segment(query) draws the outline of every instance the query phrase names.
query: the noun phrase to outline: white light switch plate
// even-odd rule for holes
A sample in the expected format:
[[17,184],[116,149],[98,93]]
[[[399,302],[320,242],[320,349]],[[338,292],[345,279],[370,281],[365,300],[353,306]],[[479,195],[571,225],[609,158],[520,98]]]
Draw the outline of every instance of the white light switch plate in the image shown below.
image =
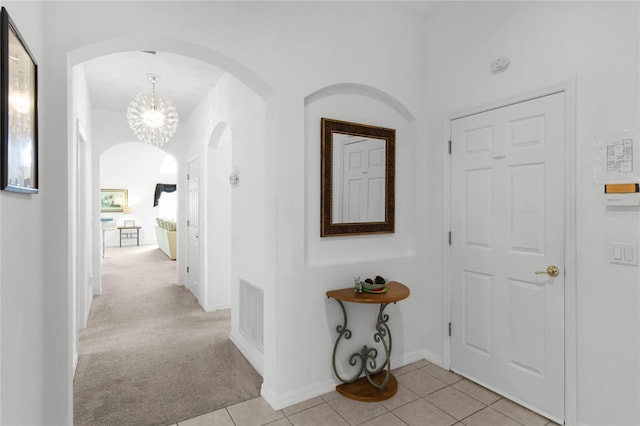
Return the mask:
[[615,264],[629,265],[638,266],[638,244],[622,243],[611,243],[609,252],[610,256],[610,263]]

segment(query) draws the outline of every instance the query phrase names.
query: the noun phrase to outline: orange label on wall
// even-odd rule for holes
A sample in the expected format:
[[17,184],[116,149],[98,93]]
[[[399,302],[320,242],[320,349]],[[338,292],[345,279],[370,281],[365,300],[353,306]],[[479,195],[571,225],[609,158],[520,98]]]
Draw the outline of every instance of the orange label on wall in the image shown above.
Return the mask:
[[639,192],[639,185],[635,183],[629,183],[625,184],[609,184],[605,185],[605,193],[635,193]]

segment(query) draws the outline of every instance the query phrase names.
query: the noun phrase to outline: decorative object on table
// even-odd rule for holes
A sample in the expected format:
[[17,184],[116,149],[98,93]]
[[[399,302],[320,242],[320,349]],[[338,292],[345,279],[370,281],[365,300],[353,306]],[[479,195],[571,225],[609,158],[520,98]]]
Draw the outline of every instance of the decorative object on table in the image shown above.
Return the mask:
[[361,284],[364,292],[371,293],[375,294],[386,293],[387,289],[386,287],[387,283],[387,280],[380,276],[376,276],[374,279],[368,278]]
[[357,293],[362,293],[363,291],[363,286],[359,276],[355,277],[354,278],[354,292]]
[[145,143],[154,145],[161,146],[171,138],[176,132],[179,122],[178,112],[172,102],[167,98],[156,95],[156,86],[160,79],[160,75],[149,73],[147,77],[152,86],[152,90],[150,95],[139,93],[136,96],[129,104],[126,115],[129,126],[139,140]]
[[124,212],[124,210],[128,205],[128,189],[101,189],[100,194],[101,212]]
[[27,193],[38,193],[38,149],[37,64],[26,43],[8,14],[6,9],[2,7],[0,17],[0,127],[1,188],[8,191]]
[[363,285],[363,292],[374,294],[382,294],[387,292],[387,287],[385,286],[374,288]]

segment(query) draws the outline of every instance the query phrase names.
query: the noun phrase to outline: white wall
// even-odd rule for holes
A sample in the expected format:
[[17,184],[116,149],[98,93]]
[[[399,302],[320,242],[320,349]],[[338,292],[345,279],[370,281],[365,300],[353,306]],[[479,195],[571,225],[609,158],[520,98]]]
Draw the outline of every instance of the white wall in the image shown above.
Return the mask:
[[229,181],[229,177],[232,172],[232,148],[233,138],[231,129],[223,122],[218,125],[225,129],[213,133],[208,145],[207,156],[208,160],[206,172],[208,176],[206,197],[207,207],[206,211],[208,228],[206,241],[207,253],[206,269],[207,303],[205,309],[209,311],[231,307],[231,291],[232,285],[231,272],[232,250],[232,224],[231,198],[232,192]]
[[[39,194],[28,195],[0,191],[0,382],[0,423],[10,425],[42,424],[44,417],[43,410],[44,360],[45,334],[43,329],[45,318],[43,293],[47,283],[43,266],[43,259],[46,254],[42,246],[43,223],[45,215],[45,207],[51,187],[47,181],[50,168],[46,152],[46,128],[39,127],[40,156],[39,163]],[[21,3],[1,1],[1,5],[5,7],[24,38],[39,65],[40,73],[46,66],[43,30],[43,19],[42,6],[35,3]],[[41,121],[45,116],[47,108],[43,101],[45,97],[46,83],[39,80],[39,112]]]
[[[185,139],[191,142],[186,152],[185,159],[197,154],[200,159],[200,206],[207,206],[207,210],[201,209],[200,235],[209,236],[207,240],[200,243],[203,266],[199,293],[203,296],[200,302],[207,311],[227,306],[232,308],[231,337],[258,371],[263,371],[262,353],[249,343],[239,332],[238,283],[242,279],[261,289],[265,289],[265,253],[266,247],[265,230],[267,225],[265,219],[265,105],[263,100],[245,84],[229,74],[224,74],[188,118],[185,123]],[[228,177],[231,168],[237,170],[240,176],[240,183],[230,189]],[[185,236],[180,239],[180,251],[187,252]],[[182,206],[187,205],[184,195]],[[180,268],[180,272],[183,276],[185,268]],[[182,277],[180,282],[186,282],[186,277]]]
[[[424,189],[433,196],[428,208],[429,246],[426,268],[431,272],[427,281],[429,296],[426,306],[427,323],[435,325],[428,337],[428,349],[439,354],[443,351],[442,300],[443,294],[443,218],[441,205],[446,198],[442,191],[446,117],[457,112],[522,95],[576,79],[576,125],[575,129],[577,181],[577,271],[566,271],[577,281],[577,421],[585,425],[631,425],[640,423],[639,361],[640,357],[639,268],[609,265],[608,248],[611,241],[637,242],[640,235],[638,217],[606,217],[601,198],[602,186],[593,184],[591,144],[594,136],[639,127],[638,88],[639,16],[638,3],[594,2],[517,2],[476,3],[470,2],[445,6],[427,22],[426,31],[428,125],[427,176]],[[492,75],[488,69],[492,61],[501,56],[511,57],[511,67],[502,74]],[[575,385],[575,379],[566,383],[569,389]],[[568,364],[568,372],[576,367]]]
[[[278,143],[274,155],[266,160],[277,162],[277,246],[274,323],[265,330],[265,339],[275,341],[278,348],[276,364],[277,378],[263,388],[263,395],[276,406],[284,406],[332,389],[336,382],[331,371],[331,356],[336,327],[341,321],[341,313],[335,301],[326,299],[326,290],[351,286],[353,277],[383,274],[408,285],[412,293],[409,299],[387,309],[395,345],[391,364],[395,366],[424,357],[423,287],[425,277],[418,274],[420,231],[416,218],[422,216],[415,199],[417,185],[413,180],[419,160],[410,156],[420,142],[419,121],[409,126],[392,113],[383,117],[384,106],[377,102],[351,96],[349,83],[362,84],[395,100],[414,117],[422,116],[423,96],[414,90],[423,83],[424,69],[423,57],[414,53],[421,49],[422,31],[419,19],[386,10],[386,5],[371,6],[344,5],[327,9],[314,3],[307,12],[316,19],[298,21],[291,25],[282,23],[283,35],[293,37],[299,52],[285,50],[298,59],[290,69],[303,78],[299,80],[283,72],[290,80],[288,88],[278,91]],[[399,125],[398,154],[409,163],[399,164],[397,214],[398,233],[391,235],[361,236],[319,240],[319,215],[319,114],[337,119],[343,118],[374,125],[380,121]],[[354,333],[351,349],[368,341],[376,312],[371,306],[350,306],[348,310]],[[299,102],[321,89],[343,84],[333,94],[338,98],[327,98],[311,105],[306,112]],[[405,234],[404,229],[415,229],[414,235]],[[335,250],[345,255],[339,260],[334,254]],[[290,31],[299,27],[301,32],[294,36]],[[332,22],[325,31],[325,22]]]
[[[157,183],[176,184],[176,175],[161,174],[160,165],[167,155],[162,149],[151,145],[135,142],[118,144],[104,151],[100,157],[100,187],[106,189],[128,189],[128,205],[131,209],[131,213],[100,213],[100,217],[112,217],[118,226],[123,226],[125,220],[135,220],[137,226],[142,226],[139,232],[141,245],[157,244],[155,230],[159,207],[153,207],[155,188]],[[120,245],[119,234],[118,230],[105,231],[105,243],[107,247]],[[135,240],[123,240],[123,245],[135,244]]]

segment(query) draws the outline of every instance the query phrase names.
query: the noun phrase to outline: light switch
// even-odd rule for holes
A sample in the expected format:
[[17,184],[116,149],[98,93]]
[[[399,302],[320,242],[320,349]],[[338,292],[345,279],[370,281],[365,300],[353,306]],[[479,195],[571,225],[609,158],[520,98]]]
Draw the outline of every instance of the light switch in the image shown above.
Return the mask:
[[622,258],[622,248],[619,246],[614,245],[613,248],[613,260],[621,260]]
[[634,251],[632,247],[624,247],[624,260],[629,262],[633,260],[634,256]]
[[611,243],[610,248],[610,263],[615,264],[629,265],[638,266],[638,244],[622,243]]

